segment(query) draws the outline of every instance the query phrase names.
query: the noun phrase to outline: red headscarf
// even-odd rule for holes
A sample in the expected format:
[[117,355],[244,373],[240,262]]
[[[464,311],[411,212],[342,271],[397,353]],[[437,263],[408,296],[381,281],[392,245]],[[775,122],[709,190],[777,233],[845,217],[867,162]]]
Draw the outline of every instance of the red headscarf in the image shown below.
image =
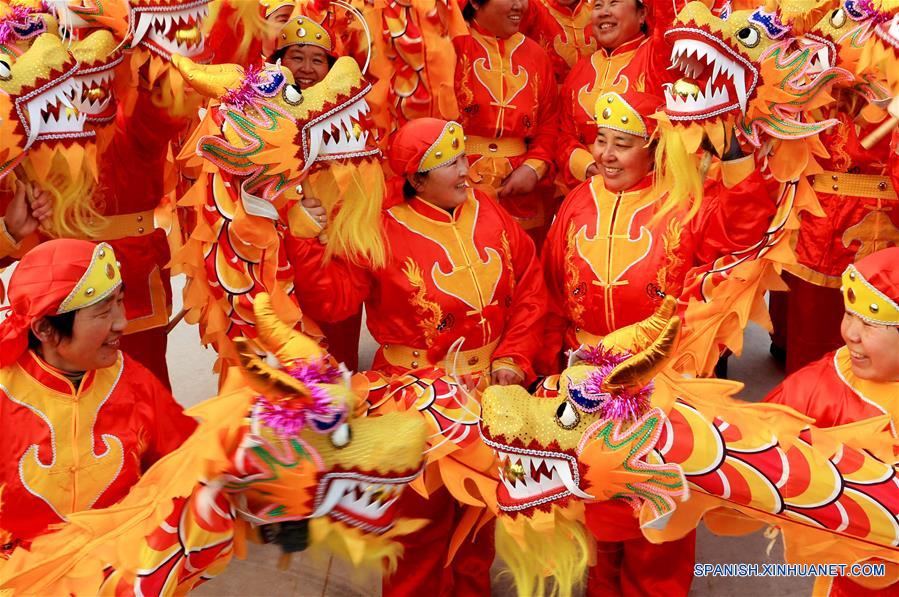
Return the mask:
[[90,290],[90,300],[71,301],[73,292],[87,278],[86,273],[97,260],[99,251],[109,251],[108,257],[104,252],[105,261],[115,261],[112,248],[105,244],[98,245],[84,240],[58,239],[42,243],[27,253],[18,264],[9,281],[10,314],[0,325],[0,367],[6,367],[16,362],[27,349],[28,333],[32,322],[45,316],[59,314],[85,307],[103,300],[122,283],[116,268],[111,276],[103,272],[96,278],[100,283]]
[[440,139],[448,125],[455,124],[441,119],[427,117],[411,120],[405,124],[393,134],[386,152],[388,163],[393,173],[400,176],[406,176],[419,172],[419,167],[425,155]]

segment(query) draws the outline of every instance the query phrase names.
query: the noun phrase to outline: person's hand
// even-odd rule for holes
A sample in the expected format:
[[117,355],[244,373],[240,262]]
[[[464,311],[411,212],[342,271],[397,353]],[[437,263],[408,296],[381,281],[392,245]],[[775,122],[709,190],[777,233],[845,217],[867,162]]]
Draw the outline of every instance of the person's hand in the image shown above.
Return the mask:
[[502,185],[498,190],[498,197],[504,197],[531,193],[537,184],[539,179],[534,169],[526,165],[522,165],[517,168],[507,177],[503,180]]
[[588,179],[599,174],[599,166],[594,162],[587,167],[586,172],[586,178]]
[[36,231],[41,224],[49,224],[52,213],[52,196],[48,191],[37,189],[33,184],[16,181],[13,199],[7,208],[4,219],[6,229],[16,242],[20,242],[24,238]]
[[314,197],[308,196],[301,200],[301,204],[308,214],[319,226],[322,230],[317,239],[323,244],[327,244],[328,239],[325,230],[327,226],[327,212],[318,199]]
[[497,369],[491,373],[491,384],[494,385],[504,386],[513,385],[520,385],[524,380],[523,376],[516,372],[509,369],[503,369]]

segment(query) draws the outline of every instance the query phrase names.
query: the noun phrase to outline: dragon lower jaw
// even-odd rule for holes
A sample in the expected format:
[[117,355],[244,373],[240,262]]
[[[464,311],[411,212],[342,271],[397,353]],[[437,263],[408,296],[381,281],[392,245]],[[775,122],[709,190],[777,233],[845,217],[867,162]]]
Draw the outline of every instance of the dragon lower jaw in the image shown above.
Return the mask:
[[313,518],[327,516],[367,532],[382,533],[391,528],[396,516],[396,503],[406,485],[414,479],[418,473],[409,476],[393,478],[371,476],[348,472],[326,474],[318,484],[315,509],[311,516]]
[[28,137],[27,146],[30,147],[35,141],[93,136],[93,132],[84,131],[87,115],[78,110],[73,99],[81,96],[83,84],[75,77],[69,77],[25,102],[25,108],[28,114]]
[[889,22],[885,22],[877,25],[875,32],[878,38],[888,45],[892,47],[895,51],[899,52],[899,14],[895,14]]
[[580,476],[576,459],[568,454],[527,450],[491,443],[499,463],[499,475],[501,483],[497,495],[500,509],[507,512],[521,512],[574,495],[582,499],[593,498],[579,487]]

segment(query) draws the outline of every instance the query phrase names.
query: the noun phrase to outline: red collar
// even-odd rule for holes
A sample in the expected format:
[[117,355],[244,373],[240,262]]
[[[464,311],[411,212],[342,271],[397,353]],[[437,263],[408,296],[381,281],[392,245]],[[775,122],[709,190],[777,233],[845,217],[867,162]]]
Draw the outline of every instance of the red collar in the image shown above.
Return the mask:
[[465,209],[469,209],[475,200],[472,192],[470,190],[468,200],[457,206],[451,213],[426,201],[417,196],[411,199],[406,203],[413,211],[422,216],[437,223],[450,224],[458,220]]
[[648,40],[647,36],[641,32],[637,36],[630,40],[621,44],[610,52],[604,48],[600,48],[598,51],[602,52],[607,56],[613,56],[633,51],[637,49],[641,45]]
[[76,389],[70,380],[66,378],[62,371],[50,365],[34,352],[29,350],[20,357],[18,363],[25,372],[37,382],[50,390],[73,397],[90,389],[93,384],[96,374],[95,370],[87,371],[84,376],[78,389]]

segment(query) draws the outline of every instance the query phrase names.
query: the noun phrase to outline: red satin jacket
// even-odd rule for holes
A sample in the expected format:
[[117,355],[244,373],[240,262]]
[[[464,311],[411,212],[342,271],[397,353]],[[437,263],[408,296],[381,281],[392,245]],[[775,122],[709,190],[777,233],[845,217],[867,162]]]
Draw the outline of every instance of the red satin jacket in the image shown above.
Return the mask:
[[591,25],[592,2],[580,0],[571,6],[564,6],[553,0],[536,0],[529,3],[520,31],[537,42],[541,47],[545,48],[553,65],[557,83],[561,84],[574,65],[580,60],[591,55],[597,48]]
[[836,111],[825,116],[836,118],[841,122],[821,134],[821,140],[831,156],[820,161],[824,172],[814,175],[811,181],[824,214],[821,218],[807,213],[803,215],[796,245],[797,265],[790,268],[791,272],[813,284],[834,288],[840,287],[842,273],[848,265],[878,250],[899,244],[899,197],[893,181],[899,178],[899,161],[890,149],[890,138],[886,137],[868,151],[861,146],[861,140],[878,127],[880,123],[857,125],[851,112]]
[[13,365],[0,370],[0,416],[4,440],[0,444],[0,484],[3,488],[0,510],[0,554],[8,555],[15,547],[29,542],[71,512],[110,506],[121,499],[153,463],[176,448],[193,432],[196,422],[184,414],[171,395],[149,371],[128,356],[120,356],[116,364],[107,368],[87,372],[77,388],[60,372],[29,350]]
[[496,190],[513,170],[524,164],[534,169],[540,179],[534,191],[525,195],[505,197],[500,202],[526,229],[542,226],[551,215],[545,213],[546,196],[552,194],[553,162],[558,140],[557,87],[551,61],[544,49],[520,32],[505,39],[495,38],[472,23],[469,35],[456,37],[453,41],[457,55],[455,86],[460,113],[459,119],[468,138],[466,146],[471,166],[469,175],[474,183]]
[[[319,321],[340,321],[357,311],[364,300],[369,331],[380,346],[373,367],[390,375],[428,366],[428,352],[433,363],[442,360],[456,339],[465,337],[462,349],[471,361],[459,364],[470,372],[503,366],[532,377],[532,360],[541,341],[542,321],[546,308],[546,291],[533,243],[521,227],[491,198],[474,190],[467,201],[450,213],[417,198],[387,209],[382,217],[390,260],[384,269],[374,271],[336,258],[322,266],[323,246],[315,239],[287,238],[289,257],[295,268],[297,296],[304,313]],[[475,349],[494,346],[486,353]]]

